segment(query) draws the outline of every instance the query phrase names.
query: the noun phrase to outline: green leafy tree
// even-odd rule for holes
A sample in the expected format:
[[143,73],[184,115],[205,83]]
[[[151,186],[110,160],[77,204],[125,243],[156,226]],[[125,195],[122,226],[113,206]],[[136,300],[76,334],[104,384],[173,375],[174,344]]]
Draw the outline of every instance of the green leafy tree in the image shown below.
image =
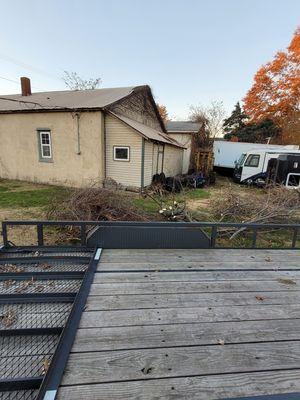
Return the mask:
[[248,118],[248,116],[243,112],[239,102],[237,102],[230,116],[224,120],[223,125],[223,127],[225,134],[235,133],[245,127],[245,124]]

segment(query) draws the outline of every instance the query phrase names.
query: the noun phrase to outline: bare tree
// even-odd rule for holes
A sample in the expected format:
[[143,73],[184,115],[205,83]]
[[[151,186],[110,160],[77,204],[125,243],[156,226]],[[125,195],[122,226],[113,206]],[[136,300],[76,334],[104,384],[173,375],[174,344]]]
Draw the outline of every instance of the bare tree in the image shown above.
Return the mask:
[[79,76],[76,72],[72,72],[64,71],[64,74],[62,78],[66,86],[71,90],[83,90],[94,89],[98,88],[101,83],[101,78],[96,78],[84,79]]
[[211,102],[211,104],[207,106],[199,105],[195,106],[191,106],[190,109],[189,119],[195,122],[201,122],[204,126],[207,133],[210,139],[224,135],[223,134],[223,121],[225,116],[225,112],[223,102],[215,100]]

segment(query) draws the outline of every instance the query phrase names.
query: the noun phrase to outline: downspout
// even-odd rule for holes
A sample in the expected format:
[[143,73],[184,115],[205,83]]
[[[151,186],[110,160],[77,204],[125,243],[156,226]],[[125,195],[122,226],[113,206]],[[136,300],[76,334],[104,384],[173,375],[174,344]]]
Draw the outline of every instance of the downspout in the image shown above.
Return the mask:
[[104,181],[107,177],[107,173],[106,152],[106,139],[107,135],[106,128],[106,114],[107,113],[103,112],[103,157],[104,159],[103,164],[104,172],[103,170],[104,176]]
[[142,140],[141,157],[141,191],[143,191],[144,185],[144,170],[145,154],[145,140],[143,136]]
[[164,170],[164,162],[165,148],[165,144],[163,144],[163,148],[162,159],[162,173]]
[[80,113],[75,113],[77,128],[77,155],[80,155],[81,154],[80,137]]

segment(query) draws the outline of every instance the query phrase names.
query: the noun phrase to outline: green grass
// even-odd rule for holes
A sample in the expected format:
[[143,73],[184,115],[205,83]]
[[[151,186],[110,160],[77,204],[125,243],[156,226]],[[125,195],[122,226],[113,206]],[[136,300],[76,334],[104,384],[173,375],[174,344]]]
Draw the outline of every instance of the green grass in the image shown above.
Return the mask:
[[199,189],[193,189],[188,191],[181,195],[178,196],[180,197],[184,197],[187,199],[205,199],[210,197],[210,194],[208,190],[197,188]]
[[159,208],[158,204],[156,202],[149,198],[142,198],[141,197],[133,199],[133,204],[137,207],[147,212],[148,213],[153,214],[157,212]]
[[[162,198],[158,197],[157,198],[158,201],[162,201],[165,204],[170,205],[173,201],[182,202],[188,200],[205,199],[210,197],[210,193],[204,189],[192,189],[187,191],[175,194],[170,194],[163,197]],[[139,208],[150,214],[156,214],[160,207],[155,201],[148,197],[143,198],[139,197],[132,200],[134,205]]]
[[43,207],[49,204],[51,198],[67,190],[61,187],[40,185],[11,181],[2,180],[0,183],[0,208],[9,208],[32,207]]

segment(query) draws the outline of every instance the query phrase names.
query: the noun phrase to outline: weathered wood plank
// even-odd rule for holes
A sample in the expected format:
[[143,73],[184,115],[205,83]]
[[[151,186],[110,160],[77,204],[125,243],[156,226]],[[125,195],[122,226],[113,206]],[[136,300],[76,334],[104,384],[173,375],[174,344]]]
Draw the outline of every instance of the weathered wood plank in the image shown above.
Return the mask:
[[152,325],[188,323],[200,323],[230,321],[264,320],[281,319],[291,319],[300,318],[300,305],[282,305],[278,306],[270,305],[263,305],[256,305],[243,307],[239,306],[215,307],[207,307],[179,308],[157,309],[123,310],[105,311],[85,311],[82,315],[80,326],[87,328],[102,327],[125,326],[148,325]]
[[204,271],[212,271],[229,270],[227,271],[244,270],[274,271],[283,270],[300,270],[300,262],[298,261],[289,260],[284,262],[283,260],[275,262],[259,261],[261,262],[253,261],[235,261],[237,260],[229,261],[228,259],[217,261],[189,261],[185,260],[179,261],[170,258],[168,262],[160,261],[154,261],[142,262],[142,260],[138,260],[129,262],[100,262],[97,267],[97,271],[101,272],[114,271],[120,272],[129,271],[155,271],[159,272],[168,271],[182,271],[186,270],[203,272]]
[[299,253],[299,250],[285,249],[259,249],[261,248],[253,249],[230,249],[232,248],[224,249],[204,249],[198,248],[200,249],[103,249],[103,256],[129,256],[137,254],[140,255],[146,255],[153,254],[153,252],[158,255],[163,255],[167,254],[172,255],[193,255],[204,254],[208,255],[212,254],[227,255],[225,256],[240,254],[254,256],[258,255],[285,254],[292,254]]
[[183,308],[207,306],[245,306],[258,304],[262,307],[268,304],[280,305],[295,304],[300,303],[300,292],[290,292],[286,291],[274,292],[264,292],[259,291],[255,292],[214,293],[157,294],[153,295],[126,295],[104,296],[96,296],[90,295],[87,301],[87,310],[120,310],[125,309],[170,308],[183,307]]
[[217,344],[219,340],[223,340],[227,344],[237,343],[286,340],[295,340],[300,339],[300,319],[292,320],[251,321],[235,322],[218,322],[213,324],[207,323],[164,325],[138,326],[107,328],[83,329],[78,329],[72,352],[86,352],[110,350],[132,349],[143,348],[157,348],[166,346],[177,346]]
[[161,399],[166,400],[177,399],[200,400],[223,399],[229,397],[241,397],[245,396],[295,392],[300,391],[300,370],[289,370],[287,371],[272,371],[255,373],[230,374],[213,376],[203,376],[183,378],[172,378],[145,380],[126,382],[117,382],[110,384],[97,384],[77,386],[63,386],[59,389],[58,396],[58,400],[124,400],[154,400]]
[[242,372],[259,371],[300,368],[300,349],[299,342],[272,342],[225,345],[185,347],[153,349],[114,351],[83,353],[74,353],[70,355],[66,371],[62,383],[70,385],[107,382],[114,381],[125,381],[139,379],[151,379],[155,378],[213,374]]
[[281,278],[286,278],[296,280],[300,280],[300,271],[295,270],[291,271],[276,271],[272,270],[266,271],[256,270],[254,271],[208,271],[210,272],[201,271],[201,273],[192,271],[186,272],[174,272],[162,273],[153,271],[145,273],[143,272],[125,272],[127,273],[109,272],[105,273],[101,272],[97,272],[94,277],[94,283],[130,283],[163,282],[187,282],[210,281],[231,281],[240,280],[255,281],[274,280],[276,281]]
[[96,283],[92,285],[90,292],[91,295],[133,295],[152,294],[185,293],[236,292],[255,292],[262,291],[266,292],[273,291],[300,291],[300,281],[292,280],[278,280],[276,281],[236,281],[214,282],[209,281],[197,282],[175,282],[135,283],[118,283],[114,284],[112,283],[106,284]]
[[289,262],[299,262],[300,258],[300,251],[296,250],[292,251],[287,250],[283,251],[271,250],[237,250],[231,253],[227,250],[219,250],[215,249],[190,251],[176,250],[166,250],[160,251],[156,249],[143,252],[139,252],[135,250],[127,254],[120,254],[109,251],[104,252],[101,258],[101,263],[132,263],[136,262],[143,263],[165,263],[185,261],[186,262],[222,262],[225,260],[239,262],[265,262],[265,261],[273,263],[278,262],[285,262],[289,259]]
[[184,256],[203,256],[217,255],[223,257],[231,257],[236,255],[251,256],[255,257],[260,256],[262,257],[275,255],[294,255],[300,252],[299,250],[285,249],[259,249],[261,248],[253,249],[219,249],[214,249],[104,249],[103,252],[102,257],[123,257],[138,256],[145,257],[150,256],[154,254],[157,256]]

